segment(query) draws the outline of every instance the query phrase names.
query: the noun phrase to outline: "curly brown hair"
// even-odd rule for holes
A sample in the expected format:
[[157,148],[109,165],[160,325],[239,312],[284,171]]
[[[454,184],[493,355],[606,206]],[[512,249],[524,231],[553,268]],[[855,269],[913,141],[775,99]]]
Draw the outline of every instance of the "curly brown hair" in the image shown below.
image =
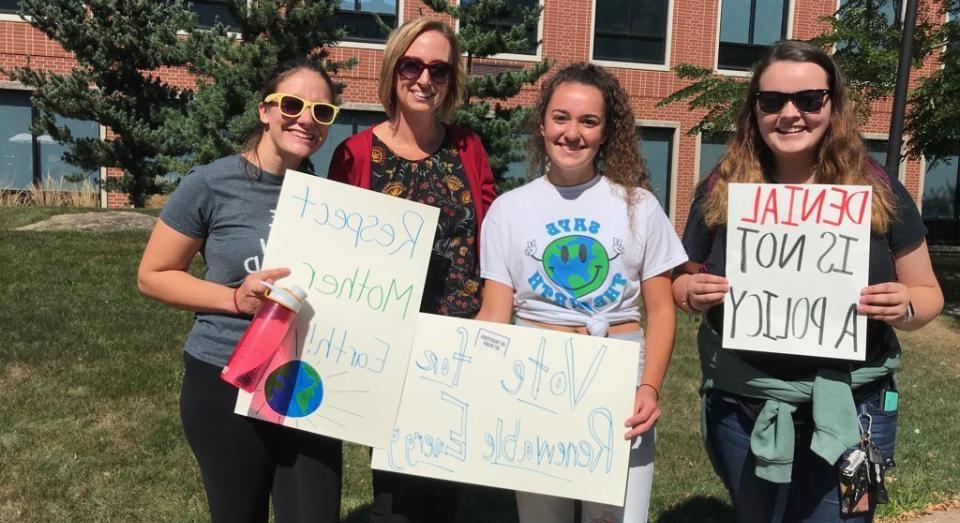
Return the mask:
[[604,104],[604,120],[603,141],[594,160],[596,171],[626,189],[627,201],[631,208],[637,197],[635,188],[642,188],[650,191],[649,174],[640,151],[635,118],[629,103],[629,97],[615,76],[602,67],[589,63],[582,62],[569,65],[559,71],[544,84],[528,121],[528,131],[530,135],[530,173],[544,173],[549,167],[549,161],[540,129],[546,118],[547,107],[554,93],[561,84],[574,83],[597,88],[602,93]]
[[889,181],[883,169],[870,158],[857,128],[854,109],[847,96],[843,79],[838,67],[828,54],[814,45],[799,41],[783,41],[773,46],[765,58],[755,65],[748,89],[737,116],[736,131],[714,171],[700,183],[710,187],[703,206],[705,222],[709,227],[726,224],[728,183],[761,183],[773,180],[776,167],[773,154],[759,132],[755,110],[760,77],[771,64],[780,61],[809,62],[818,65],[827,73],[830,92],[831,112],[829,125],[818,147],[814,183],[835,184],[871,185],[873,189],[871,227],[874,232],[882,233],[888,230],[893,213],[893,203]]

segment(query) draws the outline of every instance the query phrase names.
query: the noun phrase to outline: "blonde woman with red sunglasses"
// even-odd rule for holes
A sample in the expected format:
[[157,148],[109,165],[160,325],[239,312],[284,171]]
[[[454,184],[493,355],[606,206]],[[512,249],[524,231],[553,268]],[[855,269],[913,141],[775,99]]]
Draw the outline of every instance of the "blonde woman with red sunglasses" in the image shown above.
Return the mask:
[[[233,414],[237,390],[219,378],[221,370],[260,305],[266,288],[261,284],[289,275],[288,268],[261,268],[260,259],[286,169],[296,169],[323,144],[336,114],[333,83],[318,62],[298,58],[278,65],[262,89],[258,109],[260,124],[251,134],[239,153],[193,169],[181,182],[165,206],[145,250],[137,275],[141,293],[177,308],[195,312],[195,322],[185,345],[185,370],[180,401],[181,417],[186,437],[199,463],[213,523],[267,522],[271,500],[276,522],[339,522],[342,457],[340,441]],[[199,251],[207,265],[203,278],[194,277],[187,268]]]
[[[464,97],[466,77],[460,61],[461,50],[454,31],[441,21],[419,18],[408,22],[393,32],[386,44],[380,78],[379,97],[389,119],[347,139],[335,151],[329,171],[331,179],[438,207],[441,211],[421,306],[422,312],[472,318],[480,308],[480,282],[478,249],[480,224],[494,196],[494,182],[486,154],[477,136],[468,130],[447,124]],[[371,523],[393,521],[450,523],[457,509],[458,484],[379,471],[373,471],[375,497]]]

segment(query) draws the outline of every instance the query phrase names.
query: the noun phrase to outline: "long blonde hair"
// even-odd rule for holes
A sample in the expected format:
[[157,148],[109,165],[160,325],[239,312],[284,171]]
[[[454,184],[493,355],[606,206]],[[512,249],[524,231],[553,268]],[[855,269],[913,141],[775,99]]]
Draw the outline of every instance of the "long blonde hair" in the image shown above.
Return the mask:
[[428,31],[436,31],[442,34],[450,44],[451,52],[449,59],[453,70],[446,95],[436,115],[440,121],[448,122],[466,97],[466,73],[460,59],[462,52],[458,39],[452,28],[444,22],[421,17],[407,22],[392,32],[387,41],[382,62],[378,95],[388,117],[392,120],[396,113],[397,103],[396,89],[397,79],[396,64],[417,37]]
[[894,212],[889,180],[883,169],[870,158],[857,128],[854,112],[847,96],[841,74],[831,57],[818,47],[799,41],[783,41],[772,47],[768,55],[755,66],[746,97],[738,113],[736,131],[716,168],[701,184],[707,184],[709,191],[703,206],[705,222],[711,227],[726,224],[728,182],[761,183],[771,180],[776,169],[772,152],[764,141],[759,131],[754,108],[760,77],[772,63],[780,61],[807,62],[820,66],[827,73],[830,92],[831,112],[829,125],[818,147],[814,183],[871,185],[873,189],[871,227],[874,232],[885,233],[888,229]]

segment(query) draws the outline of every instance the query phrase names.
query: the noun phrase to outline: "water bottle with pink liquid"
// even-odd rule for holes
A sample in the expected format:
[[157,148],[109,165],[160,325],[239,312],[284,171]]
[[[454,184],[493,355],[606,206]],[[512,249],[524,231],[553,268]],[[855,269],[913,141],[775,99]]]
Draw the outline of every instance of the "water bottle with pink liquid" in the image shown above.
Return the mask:
[[292,325],[306,295],[305,291],[297,285],[292,285],[289,289],[264,283],[269,289],[263,302],[221,373],[221,379],[248,392],[252,392],[261,379],[275,353]]

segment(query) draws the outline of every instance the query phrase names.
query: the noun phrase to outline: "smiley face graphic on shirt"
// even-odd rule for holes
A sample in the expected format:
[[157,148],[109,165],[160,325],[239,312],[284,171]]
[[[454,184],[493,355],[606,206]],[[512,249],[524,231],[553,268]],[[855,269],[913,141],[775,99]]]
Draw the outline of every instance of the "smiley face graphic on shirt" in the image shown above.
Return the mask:
[[614,239],[615,256],[610,257],[606,248],[593,237],[582,235],[569,235],[557,238],[550,242],[544,250],[542,258],[538,258],[531,252],[526,253],[542,264],[545,273],[551,282],[576,298],[580,298],[597,290],[605,283],[610,270],[610,261],[617,258],[623,251],[620,239]]

